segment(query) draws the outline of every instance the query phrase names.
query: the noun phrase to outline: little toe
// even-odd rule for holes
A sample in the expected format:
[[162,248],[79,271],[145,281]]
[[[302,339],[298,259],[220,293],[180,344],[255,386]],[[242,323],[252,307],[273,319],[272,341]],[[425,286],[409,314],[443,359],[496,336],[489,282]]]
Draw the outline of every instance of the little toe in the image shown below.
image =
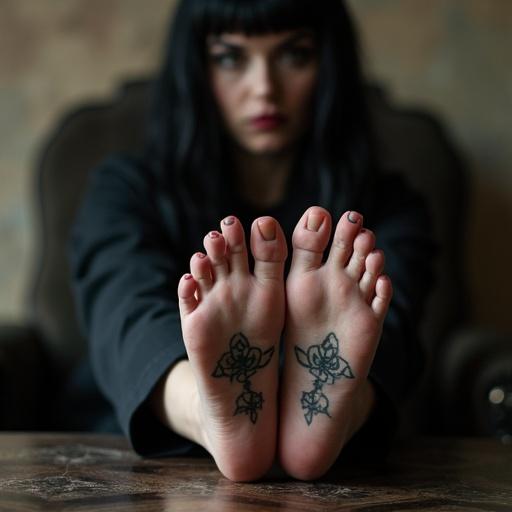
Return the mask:
[[346,273],[358,282],[363,274],[365,267],[365,262],[368,255],[375,248],[375,237],[372,231],[363,228],[356,237],[353,244],[353,252],[347,265],[346,266]]
[[221,223],[221,229],[226,242],[226,256],[228,260],[230,270],[233,272],[248,273],[249,269],[246,242],[243,228],[239,220],[233,216],[227,216]]
[[377,279],[384,269],[385,260],[384,253],[379,250],[373,250],[367,257],[365,263],[365,270],[359,284],[360,289],[367,303],[370,305],[375,295],[375,287]]
[[197,283],[198,291],[203,294],[207,292],[212,288],[213,284],[212,267],[208,256],[200,252],[196,252],[191,258],[190,263],[190,271],[196,283]]
[[353,211],[347,211],[340,219],[336,227],[328,260],[328,264],[332,264],[338,267],[344,267],[349,260],[353,252],[353,247],[354,241],[361,229],[363,224],[363,216],[357,212]]
[[181,279],[178,286],[178,291],[179,307],[181,315],[187,315],[193,312],[196,308],[198,304],[198,300],[196,296],[197,286],[196,282],[191,274],[185,274]]
[[328,211],[318,206],[315,206],[308,209],[303,215],[295,228],[292,239],[293,253],[291,268],[290,272],[306,272],[320,267],[322,263],[323,255],[328,243],[331,231],[331,217]]
[[287,255],[287,247],[285,237],[281,227],[277,221],[271,217],[261,217],[253,222],[251,229],[251,250],[255,260],[254,270],[254,274],[257,279],[261,281],[272,280],[283,280],[284,265]]
[[216,231],[210,231],[205,237],[203,242],[206,252],[211,263],[212,271],[214,280],[226,277],[229,273],[229,268],[226,256],[226,243],[223,235]]
[[376,284],[375,289],[376,294],[373,300],[371,305],[372,309],[379,319],[383,321],[386,314],[388,310],[389,306],[393,293],[392,285],[391,281],[388,276],[384,275],[380,275],[377,280]]

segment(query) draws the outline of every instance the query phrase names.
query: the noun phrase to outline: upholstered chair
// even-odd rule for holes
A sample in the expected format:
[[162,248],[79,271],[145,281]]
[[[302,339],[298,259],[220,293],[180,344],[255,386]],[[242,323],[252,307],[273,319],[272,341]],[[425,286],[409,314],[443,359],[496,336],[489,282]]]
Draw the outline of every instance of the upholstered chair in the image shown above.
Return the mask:
[[[403,172],[414,186],[424,194],[431,210],[438,253],[435,263],[435,287],[429,299],[421,329],[427,364],[419,386],[413,390],[405,411],[404,430],[409,433],[494,435],[500,437],[512,434],[512,399],[499,401],[500,397],[512,392],[512,350],[510,340],[493,333],[481,332],[470,324],[471,312],[465,280],[465,241],[468,206],[468,181],[465,166],[446,128],[434,115],[423,110],[399,107],[379,87],[368,87],[368,96],[377,131],[381,158],[386,167]],[[122,151],[136,153],[142,149],[144,128],[151,87],[149,79],[125,84],[108,101],[80,106],[72,110],[48,136],[34,170],[33,211],[36,242],[33,271],[27,296],[27,325],[0,325],[0,429],[59,429],[58,421],[52,417],[55,400],[72,371],[87,354],[86,343],[79,330],[70,287],[66,242],[90,172],[109,153]]]

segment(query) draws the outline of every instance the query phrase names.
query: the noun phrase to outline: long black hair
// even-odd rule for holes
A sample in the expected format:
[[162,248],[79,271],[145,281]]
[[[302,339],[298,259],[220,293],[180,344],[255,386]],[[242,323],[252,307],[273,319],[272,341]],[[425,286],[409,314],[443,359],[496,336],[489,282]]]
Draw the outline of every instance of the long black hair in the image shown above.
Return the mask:
[[342,0],[181,0],[176,9],[167,44],[165,61],[157,81],[148,134],[147,159],[176,199],[186,217],[205,222],[218,221],[233,192],[230,186],[232,176],[226,131],[223,126],[209,85],[206,46],[207,35],[228,32],[241,32],[247,35],[262,34],[300,28],[311,29],[315,35],[319,51],[319,70],[312,108],[311,125],[307,131],[299,160],[303,179],[310,184],[317,182],[319,193],[316,202],[328,208],[333,214],[357,204],[373,170],[371,139],[356,35],[352,21]]

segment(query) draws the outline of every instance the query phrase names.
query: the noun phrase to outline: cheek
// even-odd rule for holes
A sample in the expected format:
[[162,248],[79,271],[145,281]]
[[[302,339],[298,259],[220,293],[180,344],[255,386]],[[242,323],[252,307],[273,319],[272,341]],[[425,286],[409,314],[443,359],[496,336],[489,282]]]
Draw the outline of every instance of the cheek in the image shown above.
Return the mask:
[[236,111],[237,99],[238,96],[236,84],[232,81],[224,78],[212,76],[211,83],[214,100],[216,101],[217,105],[223,119],[228,122],[233,118]]
[[290,86],[288,88],[287,95],[286,95],[290,104],[293,108],[301,111],[306,110],[310,107],[310,102],[316,88],[316,73],[312,73],[301,77],[297,80],[289,82]]

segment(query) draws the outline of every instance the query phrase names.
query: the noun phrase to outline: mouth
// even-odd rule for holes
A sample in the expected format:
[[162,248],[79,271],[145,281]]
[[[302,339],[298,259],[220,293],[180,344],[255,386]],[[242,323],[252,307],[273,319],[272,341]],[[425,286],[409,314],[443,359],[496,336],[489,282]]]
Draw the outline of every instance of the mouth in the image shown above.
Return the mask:
[[278,114],[263,114],[265,115],[254,116],[249,119],[249,125],[253,128],[258,131],[266,131],[273,130],[280,127],[286,120],[285,116]]

